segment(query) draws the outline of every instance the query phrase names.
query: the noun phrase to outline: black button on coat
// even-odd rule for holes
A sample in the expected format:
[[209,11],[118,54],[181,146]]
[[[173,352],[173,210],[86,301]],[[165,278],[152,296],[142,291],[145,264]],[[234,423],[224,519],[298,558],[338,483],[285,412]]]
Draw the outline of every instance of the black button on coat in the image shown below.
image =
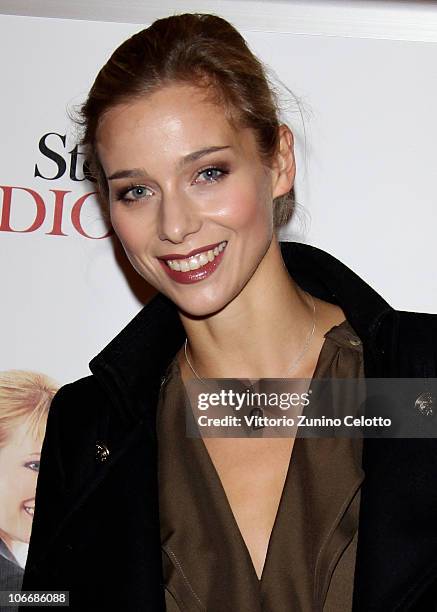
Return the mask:
[[[164,610],[157,486],[157,444],[155,424],[157,400],[163,373],[186,337],[174,305],[159,293],[90,364],[92,375],[62,387],[54,399],[49,414],[37,485],[35,514],[23,584],[23,590],[69,590],[71,611],[116,609],[125,612],[157,612]],[[362,464],[366,475],[362,487],[358,546],[354,591],[354,612],[387,612],[402,611],[429,612],[436,609],[437,571],[437,441],[433,439],[365,439]],[[280,243],[284,259],[291,276],[306,292],[340,306],[363,343],[365,377],[401,377],[418,378],[437,377],[437,315],[396,311],[349,268],[330,255],[314,247],[297,243]]]

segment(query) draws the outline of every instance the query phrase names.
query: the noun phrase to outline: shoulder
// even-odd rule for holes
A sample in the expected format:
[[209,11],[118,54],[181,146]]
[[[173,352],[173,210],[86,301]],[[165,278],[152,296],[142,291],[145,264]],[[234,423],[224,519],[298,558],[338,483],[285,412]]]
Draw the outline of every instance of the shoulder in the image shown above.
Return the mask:
[[53,399],[50,406],[48,423],[55,420],[58,422],[71,419],[72,412],[75,417],[85,420],[91,420],[95,418],[98,404],[105,399],[105,394],[102,388],[97,382],[94,375],[90,375],[85,377],[64,385],[58,390]]
[[381,331],[397,334],[403,342],[413,345],[428,345],[437,339],[437,314],[412,312],[408,311],[392,310],[381,321]]
[[89,393],[92,394],[101,393],[101,390],[93,374],[87,376],[61,386],[54,398],[62,399],[64,401],[71,399],[77,396],[83,396]]
[[384,315],[378,322],[373,336],[374,340],[374,350],[386,360],[391,360],[391,366],[390,370],[394,376],[416,377],[437,377],[437,315],[429,313],[420,313],[393,309]]
[[47,421],[46,438],[55,428],[58,434],[65,436],[65,440],[58,441],[67,443],[73,439],[80,444],[80,439],[89,428],[94,428],[96,423],[102,415],[102,406],[108,406],[106,395],[93,376],[91,375],[61,387],[55,395],[51,403]]

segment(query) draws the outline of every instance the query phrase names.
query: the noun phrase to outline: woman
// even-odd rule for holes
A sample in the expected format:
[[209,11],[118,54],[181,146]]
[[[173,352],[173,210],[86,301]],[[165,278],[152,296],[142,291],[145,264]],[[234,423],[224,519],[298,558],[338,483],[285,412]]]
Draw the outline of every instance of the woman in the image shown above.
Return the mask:
[[40,454],[50,403],[58,388],[53,381],[43,374],[29,371],[11,370],[0,372],[0,582],[2,590],[11,589],[20,590],[25,565],[35,505],[35,493],[39,466]]
[[185,434],[183,385],[191,379],[204,379],[428,377],[436,377],[435,344],[437,329],[435,316],[396,312],[362,280],[327,253],[305,245],[278,242],[277,229],[290,218],[295,168],[292,131],[279,122],[276,103],[262,66],[230,23],[211,15],[181,15],[159,20],[121,45],[100,72],[83,107],[84,141],[115,230],[135,270],[161,293],[89,364],[93,375],[61,388],[52,405],[43,449],[33,529],[23,588],[27,590],[68,589],[71,609],[174,610],[243,611],[270,610],[431,610],[434,603],[437,551],[435,519],[437,454],[434,440],[364,440],[363,451],[356,440],[253,437],[188,439]]

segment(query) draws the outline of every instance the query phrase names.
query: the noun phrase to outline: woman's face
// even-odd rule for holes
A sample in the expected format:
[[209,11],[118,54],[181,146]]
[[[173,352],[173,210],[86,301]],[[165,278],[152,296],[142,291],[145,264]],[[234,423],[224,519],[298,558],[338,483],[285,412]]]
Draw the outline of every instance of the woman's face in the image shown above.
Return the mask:
[[181,310],[192,315],[212,314],[225,306],[239,294],[254,274],[268,249],[273,237],[272,199],[289,191],[277,178],[277,173],[264,165],[259,155],[253,131],[249,129],[235,129],[227,120],[222,108],[206,100],[204,92],[189,85],[170,85],[147,97],[114,107],[103,116],[97,134],[97,151],[108,182],[112,223],[134,268],[152,285],[171,299]]
[[18,423],[11,433],[5,445],[0,448],[0,535],[5,534],[8,538],[24,542],[29,542],[35,503],[35,495],[42,442],[40,438],[35,440],[28,430],[28,424],[23,420]]

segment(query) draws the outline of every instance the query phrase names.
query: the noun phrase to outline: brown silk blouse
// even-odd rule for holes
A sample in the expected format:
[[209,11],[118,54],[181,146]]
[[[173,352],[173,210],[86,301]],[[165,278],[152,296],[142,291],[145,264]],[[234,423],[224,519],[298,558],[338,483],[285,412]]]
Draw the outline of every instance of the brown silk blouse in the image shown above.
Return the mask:
[[[202,438],[187,438],[185,431],[185,392],[176,357],[169,367],[166,382],[161,391],[158,407],[157,425],[159,445],[159,498],[163,570],[167,612],[229,612],[351,612],[359,515],[360,487],[365,475],[361,466],[362,439],[357,438],[296,438],[269,544],[261,579],[257,575],[220,480]],[[361,342],[348,322],[344,321],[326,333],[313,378],[363,378],[363,359]]]

